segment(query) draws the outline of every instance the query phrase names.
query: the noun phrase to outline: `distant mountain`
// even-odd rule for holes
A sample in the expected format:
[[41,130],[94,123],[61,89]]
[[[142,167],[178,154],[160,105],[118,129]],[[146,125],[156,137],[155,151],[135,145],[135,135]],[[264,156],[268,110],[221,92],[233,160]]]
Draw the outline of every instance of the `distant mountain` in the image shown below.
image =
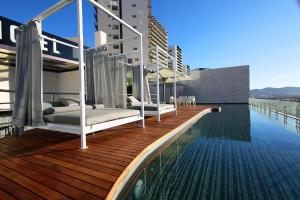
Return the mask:
[[291,87],[275,88],[267,87],[269,88],[259,89],[254,89],[250,91],[250,96],[253,97],[272,97],[289,96],[299,96],[300,94],[300,87]]

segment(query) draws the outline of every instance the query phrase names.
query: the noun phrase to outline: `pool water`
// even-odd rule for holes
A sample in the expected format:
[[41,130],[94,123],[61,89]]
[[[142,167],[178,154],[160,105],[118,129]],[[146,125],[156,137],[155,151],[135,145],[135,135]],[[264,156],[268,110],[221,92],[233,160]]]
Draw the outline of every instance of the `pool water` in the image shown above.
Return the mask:
[[281,116],[254,108],[249,109],[249,105],[224,105],[221,113],[212,113],[205,116],[189,130],[181,136],[173,143],[153,157],[140,172],[129,189],[122,195],[121,199],[168,199],[172,200],[177,199],[255,199],[300,199],[300,141],[299,130],[294,119],[285,119]]

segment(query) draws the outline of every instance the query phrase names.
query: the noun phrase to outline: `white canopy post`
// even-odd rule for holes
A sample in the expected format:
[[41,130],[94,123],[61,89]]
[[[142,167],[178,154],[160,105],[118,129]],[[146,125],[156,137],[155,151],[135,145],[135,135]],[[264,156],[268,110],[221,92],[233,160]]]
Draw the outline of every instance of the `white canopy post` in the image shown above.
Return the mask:
[[175,52],[173,64],[174,78],[174,103],[176,115],[177,115],[177,92],[176,83],[176,79],[177,63],[177,48],[175,48]]
[[142,125],[143,129],[145,127],[145,123],[144,108],[144,62],[143,55],[144,57],[143,52],[143,35],[140,33],[137,34],[140,36],[140,49],[141,47],[140,52],[140,74],[141,78],[140,76],[141,92],[141,113],[142,121]]
[[160,121],[160,95],[159,80],[159,73],[160,69],[159,64],[159,49],[157,45],[156,47],[156,66],[157,74],[156,78],[157,84],[157,120]]
[[77,0],[77,17],[78,33],[79,41],[78,45],[79,49],[79,61],[80,81],[80,111],[81,109],[80,121],[81,149],[85,149],[87,148],[86,141],[86,133],[85,129],[86,123],[85,104],[85,89],[84,70],[84,49],[83,42],[84,44],[83,35],[83,24],[82,5],[82,0]]

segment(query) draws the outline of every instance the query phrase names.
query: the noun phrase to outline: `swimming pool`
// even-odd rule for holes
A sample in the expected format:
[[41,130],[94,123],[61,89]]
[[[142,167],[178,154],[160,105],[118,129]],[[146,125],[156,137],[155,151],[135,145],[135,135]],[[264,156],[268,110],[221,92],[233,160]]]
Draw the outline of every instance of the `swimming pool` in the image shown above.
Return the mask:
[[291,119],[284,120],[282,116],[255,108],[249,109],[249,105],[224,105],[221,113],[211,113],[204,117],[190,129],[169,146],[157,154],[142,168],[126,190],[120,199],[226,199],[300,199],[300,142],[299,129],[295,125],[295,120]]

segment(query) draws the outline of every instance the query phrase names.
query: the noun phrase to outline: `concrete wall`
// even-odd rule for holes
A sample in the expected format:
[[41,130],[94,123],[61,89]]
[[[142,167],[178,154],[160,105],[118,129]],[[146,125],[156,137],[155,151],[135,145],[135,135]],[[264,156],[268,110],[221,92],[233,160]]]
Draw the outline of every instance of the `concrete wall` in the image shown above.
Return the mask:
[[192,96],[196,96],[197,103],[248,103],[249,93],[249,66],[240,66],[236,67],[222,68],[217,69],[199,70],[195,70],[191,71],[191,76],[195,80],[191,81],[184,82],[184,86],[182,91],[178,91],[178,95],[186,96],[190,95]]
[[[44,72],[44,92],[68,93],[79,93],[80,87],[80,78],[79,71],[72,71],[70,72],[58,73]],[[55,100],[56,100],[61,97],[65,97],[78,98],[80,97],[77,95],[55,95]],[[44,95],[44,101],[52,101],[52,96],[50,95]]]

